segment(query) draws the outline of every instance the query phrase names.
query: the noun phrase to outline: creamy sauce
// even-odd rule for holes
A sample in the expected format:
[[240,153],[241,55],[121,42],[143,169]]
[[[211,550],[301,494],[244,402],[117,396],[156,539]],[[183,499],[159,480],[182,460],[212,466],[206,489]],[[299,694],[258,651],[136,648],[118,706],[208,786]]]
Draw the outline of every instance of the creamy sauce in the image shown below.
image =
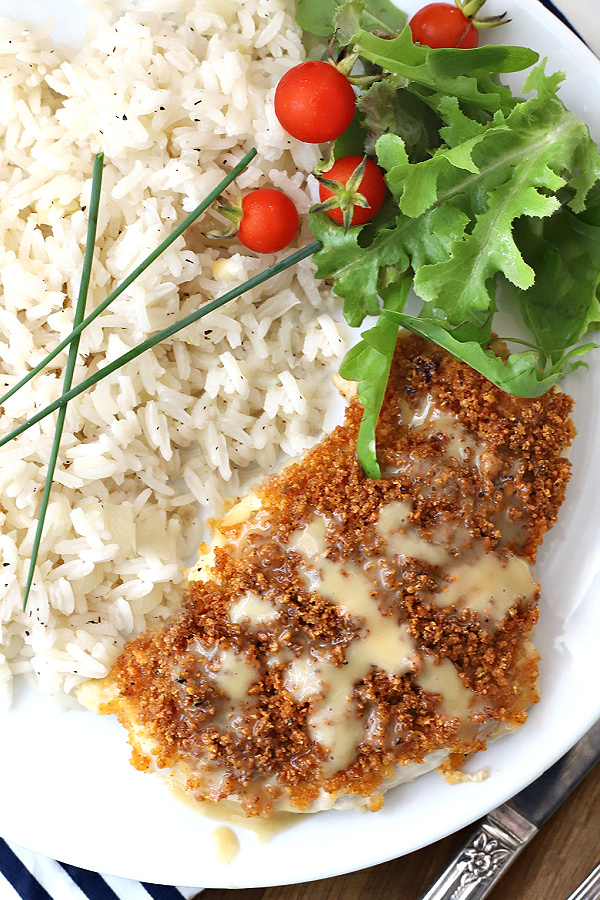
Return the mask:
[[[388,554],[400,559],[410,557],[440,568],[441,577],[445,580],[438,593],[433,594],[434,603],[441,607],[455,606],[459,611],[467,608],[475,612],[485,621],[499,623],[518,599],[527,603],[532,602],[539,587],[533,576],[533,569],[522,559],[509,552],[504,559],[484,549],[480,542],[466,547],[460,545],[469,543],[459,527],[445,535],[442,529],[434,530],[431,538],[424,539],[410,522],[411,505],[403,501],[398,501],[381,508],[376,530],[386,542]],[[443,544],[450,542],[453,553],[461,554],[457,560]]]
[[[247,661],[246,656],[237,652],[232,648],[215,652],[208,656],[207,674],[215,679],[220,688],[224,691],[231,701],[238,702],[246,699],[250,686],[259,679],[259,669],[252,663]],[[195,652],[202,656],[206,656],[206,651],[199,645]]]
[[347,664],[340,666],[312,656],[303,656],[292,665],[286,674],[286,687],[298,701],[312,695],[319,697],[311,705],[309,725],[313,738],[330,752],[323,774],[329,775],[349,765],[358,746],[365,737],[365,723],[358,717],[352,698],[354,686],[374,668],[393,674],[404,674],[416,665],[415,645],[406,628],[398,625],[394,616],[384,616],[379,609],[374,583],[359,566],[348,561],[342,566],[326,558],[326,521],[316,516],[306,527],[292,535],[288,546],[302,556],[305,567],[304,575],[307,589],[316,591],[337,606],[342,614],[356,618],[361,624],[360,638],[352,641],[345,654]]
[[285,676],[285,687],[298,703],[303,703],[310,698],[321,695],[323,686],[320,676],[323,671],[323,663],[315,657],[307,654],[292,661],[289,666]]
[[254,592],[249,592],[233,605],[232,605],[229,613],[231,621],[237,624],[241,623],[258,626],[268,622],[276,616],[278,611],[274,605]]
[[462,721],[468,721],[474,696],[473,692],[465,686],[451,661],[445,659],[438,663],[426,655],[423,659],[423,665],[419,674],[415,679],[416,684],[429,693],[441,695],[441,713],[449,718],[459,717]]
[[357,564],[347,561],[342,565],[331,561],[325,555],[327,548],[325,519],[316,518],[303,530],[295,533],[290,540],[290,547],[303,555],[306,565],[305,578],[308,590],[314,590],[337,606],[342,614],[360,619],[364,622],[360,641],[355,641],[350,645],[349,652],[355,661],[352,667],[362,670],[365,675],[371,666],[393,674],[401,674],[409,670],[414,659],[414,642],[403,627],[398,625],[394,616],[384,615],[380,612],[375,582]]
[[427,396],[424,403],[419,409],[413,410],[404,402],[400,401],[402,421],[409,431],[422,431],[441,435],[446,439],[445,446],[445,454],[461,462],[465,459],[468,450],[476,450],[476,444],[473,438],[464,428],[452,413],[435,407],[432,396]]
[[164,783],[176,800],[180,802],[203,818],[216,821],[229,827],[232,832],[234,828],[251,832],[257,836],[259,843],[267,843],[279,834],[306,820],[306,814],[294,812],[275,812],[266,817],[257,816],[247,817],[241,810],[240,805],[232,801],[222,800],[217,803],[206,800],[198,800],[179,783],[172,778],[164,778]]
[[402,501],[395,501],[381,509],[376,527],[379,534],[386,540],[389,551],[395,556],[406,558],[411,557],[428,563],[432,565],[443,565],[448,561],[449,555],[445,548],[431,540],[427,540],[421,537],[416,527],[409,525],[409,517],[411,510],[410,504]]
[[[360,631],[345,651],[345,665],[339,666],[312,653],[305,653],[288,666],[284,681],[286,688],[297,702],[310,701],[309,726],[312,738],[328,750],[328,758],[323,770],[326,776],[346,767],[352,762],[357,747],[377,729],[377,721],[366,721],[358,716],[352,698],[354,686],[375,669],[391,674],[401,675],[419,668],[415,682],[426,691],[440,696],[442,715],[460,720],[462,734],[474,727],[469,725],[473,693],[465,687],[452,663],[447,660],[437,664],[426,655],[422,660],[405,625],[398,623],[395,615],[384,615],[379,607],[381,587],[358,564],[347,560],[342,565],[327,558],[327,523],[322,517],[317,517],[291,536],[288,547],[300,555],[306,588],[331,601],[341,614],[350,618]],[[528,602],[534,599],[536,587],[530,568],[523,560],[509,554],[506,560],[485,551],[480,543],[470,547],[466,556],[457,561],[443,545],[422,538],[410,521],[410,505],[400,501],[383,508],[376,528],[386,542],[388,555],[420,559],[440,567],[440,592],[433,595],[434,602],[441,607],[470,608],[485,621],[500,622],[519,597]],[[464,538],[460,528],[444,538]]]
[[530,603],[534,598],[538,586],[532,576],[532,570],[526,562],[510,553],[504,561],[493,553],[487,553],[482,550],[467,553],[467,558],[447,567],[444,573],[450,582],[438,593],[434,595],[434,602],[441,607],[453,605],[460,609],[468,607],[484,618],[496,623],[501,621],[518,598]]
[[211,835],[215,845],[217,860],[222,864],[227,865],[234,861],[240,850],[240,845],[239,840],[235,832],[228,826],[222,825],[214,829]]

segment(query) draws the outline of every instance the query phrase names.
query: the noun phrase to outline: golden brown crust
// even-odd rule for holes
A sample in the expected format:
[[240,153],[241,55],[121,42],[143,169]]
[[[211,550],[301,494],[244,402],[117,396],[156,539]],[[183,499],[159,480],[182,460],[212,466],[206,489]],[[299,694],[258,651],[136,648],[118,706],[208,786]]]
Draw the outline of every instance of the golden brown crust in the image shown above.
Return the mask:
[[[472,610],[436,603],[446,583],[435,563],[408,557],[399,565],[382,558],[382,537],[375,527],[382,508],[398,500],[410,504],[410,524],[425,538],[448,532],[447,552],[456,554],[456,535],[459,530],[467,547],[477,546],[503,560],[509,553],[533,563],[541,538],[555,520],[570,472],[563,454],[575,433],[569,417],[572,401],[558,391],[532,401],[511,397],[441,350],[410,334],[400,339],[378,428],[378,449],[383,478],[368,480],[356,459],[355,444],[362,409],[356,400],[349,405],[345,422],[301,460],[265,482],[259,492],[263,507],[240,545],[238,538],[246,524],[221,529],[230,542],[216,552],[212,580],[190,582],[182,611],[153,635],[145,634],[128,644],[110,676],[118,695],[104,710],[119,714],[135,746],[139,726],[154,746],[157,767],[169,767],[183,760],[191,767],[187,786],[200,797],[238,796],[247,814],[269,813],[283,792],[298,809],[308,809],[321,791],[371,797],[374,809],[379,805],[378,789],[395,766],[422,761],[433,751],[447,748],[459,758],[485,745],[485,737],[500,721],[511,728],[523,722],[526,707],[536,699],[536,656],[525,649],[537,617],[537,598],[516,602],[495,626]],[[457,719],[444,713],[439,696],[419,685],[414,668],[399,675],[372,668],[353,687],[356,719],[376,722],[347,765],[332,774],[323,769],[324,749],[310,734],[311,700],[294,698],[285,681],[286,663],[310,649],[336,667],[346,665],[348,649],[360,636],[358,622],[305,583],[301,557],[287,546],[291,535],[317,515],[328,524],[329,559],[351,560],[372,578],[381,613],[405,628],[421,653],[437,662],[450,660],[462,684],[476,699],[478,728],[464,730]],[[230,651],[256,669],[256,678],[225,724],[223,709],[231,704],[215,677],[218,653]],[[406,427],[401,413],[422,409],[425,401],[441,415],[450,414],[462,427],[460,453],[450,451],[451,435],[433,419],[424,427]],[[251,592],[270,604],[274,615],[253,629],[230,618],[231,605]],[[223,775],[208,785],[196,763],[205,760]],[[137,765],[147,765],[147,758],[138,754]]]

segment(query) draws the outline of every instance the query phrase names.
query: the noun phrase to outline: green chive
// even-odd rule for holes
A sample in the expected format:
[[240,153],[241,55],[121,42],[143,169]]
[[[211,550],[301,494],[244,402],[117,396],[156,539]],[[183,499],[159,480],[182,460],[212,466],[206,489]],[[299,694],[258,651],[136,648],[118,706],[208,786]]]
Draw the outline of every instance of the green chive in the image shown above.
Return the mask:
[[[94,253],[103,165],[103,153],[98,153],[95,158],[94,164],[85,251],[79,293],[74,316],[74,325],[78,326],[83,320],[89,287],[91,269]],[[28,574],[23,597],[23,611],[26,607],[33,580],[48,505],[63,431],[67,408],[67,402],[58,411],[56,427],[51,451],[30,560]],[[62,394],[64,397],[71,388],[79,345],[79,335],[70,344],[68,358],[64,374]]]
[[218,298],[145,340],[92,375],[37,413],[0,440],[1,447],[59,408],[65,405],[72,399],[90,388],[104,378],[134,359],[146,350],[149,349],[228,302],[266,281],[321,249],[322,245],[320,241],[315,241],[305,247],[294,252],[267,269]]
[[147,268],[213,203],[222,192],[243,170],[256,155],[257,151],[253,147],[192,212],[158,245],[154,251],[147,256],[139,266],[128,275],[122,283],[83,320],[38,364],[32,369],[16,384],[11,387],[0,399],[1,405],[51,362],[70,342],[77,338],[86,327],[90,324]]

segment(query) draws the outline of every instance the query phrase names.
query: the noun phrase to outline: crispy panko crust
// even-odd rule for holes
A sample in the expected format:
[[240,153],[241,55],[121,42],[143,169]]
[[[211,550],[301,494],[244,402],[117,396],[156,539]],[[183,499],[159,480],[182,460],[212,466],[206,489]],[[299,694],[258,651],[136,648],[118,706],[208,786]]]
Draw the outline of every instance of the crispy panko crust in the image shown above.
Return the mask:
[[[100,712],[116,713],[129,732],[137,767],[173,770],[197,799],[236,799],[248,815],[267,814],[282,807],[311,812],[325,796],[330,805],[344,797],[359,798],[373,809],[381,806],[381,792],[403,768],[414,778],[414,770],[443,750],[450,771],[493,736],[524,722],[527,707],[537,699],[537,656],[530,643],[538,613],[538,586],[529,597],[518,597],[495,623],[473,608],[437,602],[446,582],[435,562],[408,556],[394,559],[385,556],[377,523],[382,509],[400,501],[410,509],[409,526],[421,538],[442,544],[455,557],[458,533],[466,549],[504,560],[511,556],[533,565],[542,536],[554,524],[570,473],[564,453],[574,435],[570,398],[556,390],[534,400],[511,397],[437,347],[413,335],[403,335],[399,342],[378,426],[377,445],[382,478],[366,478],[356,458],[356,440],[362,410],[357,400],[350,401],[344,422],[297,463],[291,463],[256,489],[261,507],[240,524],[223,523],[208,579],[190,579],[182,607],[166,624],[129,642],[103,687]],[[314,699],[295,695],[286,672],[290,662],[308,653],[334,667],[343,667],[354,642],[362,640],[361,622],[306,583],[302,560],[289,544],[316,516],[327,523],[327,559],[342,566],[350,561],[372,577],[380,614],[404,628],[415,649],[417,662],[396,673],[371,666],[352,687],[353,717],[365,727],[349,761],[334,772],[326,766],[327,752],[310,728]],[[447,712],[442,695],[419,684],[419,666],[426,657],[439,667],[448,661],[472,700],[468,720]],[[222,654],[232,654],[257,672],[244,697],[231,699],[217,677]],[[233,605],[249,595],[260,597],[273,613],[254,623],[230,617]]]

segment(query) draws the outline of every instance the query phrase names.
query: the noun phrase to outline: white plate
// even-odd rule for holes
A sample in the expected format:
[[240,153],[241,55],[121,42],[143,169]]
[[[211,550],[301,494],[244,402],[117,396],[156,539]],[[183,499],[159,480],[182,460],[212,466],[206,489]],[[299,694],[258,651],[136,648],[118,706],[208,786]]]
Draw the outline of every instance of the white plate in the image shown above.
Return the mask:
[[[157,883],[236,887],[262,886],[313,880],[362,868],[408,853],[467,825],[531,782],[568,749],[600,715],[600,655],[596,647],[600,626],[600,604],[597,600],[600,583],[600,493],[597,489],[597,466],[600,437],[600,355],[591,356],[589,372],[577,371],[565,385],[577,400],[575,418],[579,433],[572,454],[574,473],[559,521],[540,551],[538,573],[544,589],[536,643],[541,655],[541,700],[519,733],[503,739],[473,760],[471,768],[489,767],[490,777],[482,783],[449,786],[435,772],[389,793],[384,810],[375,814],[333,811],[303,818],[265,843],[250,831],[238,830],[241,852],[229,866],[218,862],[211,834],[216,824],[175,800],[158,779],[139,773],[128,764],[129,750],[122,728],[111,718],[100,718],[82,711],[59,712],[49,701],[22,690],[11,712],[0,718],[0,770],[1,774],[0,832],[6,837],[55,858],[99,871]],[[549,68],[565,70],[568,79],[562,91],[565,101],[587,120],[597,140],[600,135],[600,63],[536,0],[510,0],[511,23],[489,39],[528,44],[550,59]],[[0,13],[43,21],[51,6],[62,36],[76,41],[81,36],[84,11],[74,0],[62,3],[0,0]],[[504,4],[489,0],[489,12],[501,12]],[[419,3],[404,3],[409,13]]]

